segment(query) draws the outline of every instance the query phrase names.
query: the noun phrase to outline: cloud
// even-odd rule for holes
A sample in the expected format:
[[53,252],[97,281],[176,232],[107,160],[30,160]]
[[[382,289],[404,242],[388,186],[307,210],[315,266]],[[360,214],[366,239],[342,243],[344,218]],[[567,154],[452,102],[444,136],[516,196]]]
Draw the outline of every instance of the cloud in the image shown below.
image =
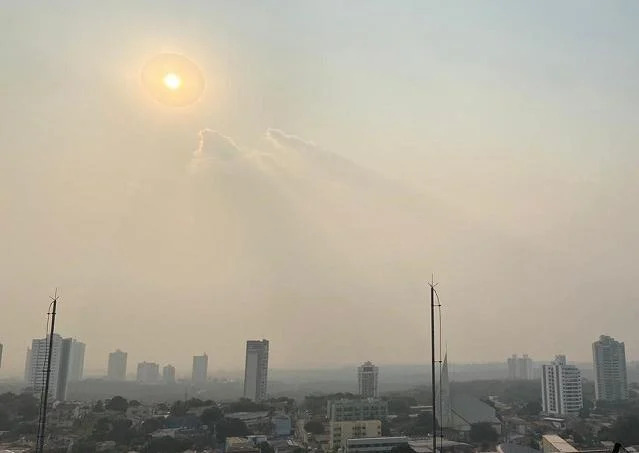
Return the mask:
[[193,157],[199,158],[220,158],[225,159],[232,158],[241,152],[239,147],[232,138],[228,137],[213,129],[206,128],[198,132],[199,143]]
[[300,150],[312,150],[314,151],[318,149],[317,145],[313,142],[305,140],[297,136],[288,134],[279,129],[269,128],[266,132],[267,139],[274,145],[280,148],[286,148]]

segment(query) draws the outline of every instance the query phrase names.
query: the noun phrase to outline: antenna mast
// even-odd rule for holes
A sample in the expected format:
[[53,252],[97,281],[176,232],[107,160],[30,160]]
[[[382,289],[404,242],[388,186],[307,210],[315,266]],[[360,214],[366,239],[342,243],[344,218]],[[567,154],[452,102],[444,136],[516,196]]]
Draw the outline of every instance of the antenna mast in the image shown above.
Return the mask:
[[56,289],[50,308],[52,308],[51,312],[47,314],[51,315],[51,322],[48,343],[46,370],[46,377],[43,397],[41,401],[40,417],[39,421],[37,438],[36,443],[36,453],[43,453],[44,447],[48,399],[50,383],[51,369],[51,365],[55,327],[55,323],[57,306],[57,289]]
[[430,304],[431,326],[431,376],[432,398],[432,419],[433,443],[432,452],[437,453],[436,446],[437,448],[436,423],[436,403],[435,370],[436,357],[435,354],[435,289],[434,276],[429,284],[430,288]]

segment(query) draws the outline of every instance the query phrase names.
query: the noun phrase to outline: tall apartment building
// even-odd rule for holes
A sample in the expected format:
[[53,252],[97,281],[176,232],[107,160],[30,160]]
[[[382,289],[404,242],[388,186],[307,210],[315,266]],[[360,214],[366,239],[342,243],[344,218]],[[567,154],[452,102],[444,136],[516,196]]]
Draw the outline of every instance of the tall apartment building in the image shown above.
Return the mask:
[[329,400],[327,403],[327,416],[328,420],[337,422],[344,421],[371,420],[383,420],[387,418],[389,413],[388,405],[388,401],[371,398],[365,399],[349,399]]
[[332,451],[339,448],[346,449],[348,439],[381,437],[381,420],[359,420],[357,421],[340,421],[342,422],[333,421],[329,422],[329,447]]
[[0,369],[2,366],[3,348],[3,344],[1,342],[0,344]]
[[82,342],[78,341],[75,339],[70,338],[65,340],[71,343],[70,346],[69,377],[69,382],[75,382],[80,381],[83,379],[86,345]]
[[128,354],[118,349],[118,350],[109,354],[108,365],[108,369],[107,376],[109,380],[116,381],[124,381],[126,378],[127,364]]
[[[52,338],[50,383],[48,395],[51,400],[63,400],[66,395],[66,391],[68,374],[69,356],[63,353],[63,345],[64,341],[60,335],[54,334]],[[50,335],[45,338],[32,340],[31,352],[29,359],[28,385],[35,394],[41,394],[45,388]]]
[[244,382],[244,397],[256,401],[260,401],[265,399],[267,394],[267,384],[269,349],[269,341],[264,339],[262,340],[251,340],[247,341],[246,348],[245,373]]
[[164,383],[169,385],[174,384],[175,384],[176,380],[176,369],[171,364],[167,365],[163,368],[163,379]]
[[142,362],[138,364],[137,371],[137,380],[138,382],[147,384],[156,383],[160,380],[159,367],[157,363]]
[[27,385],[31,385],[32,381],[31,371],[32,351],[30,347],[27,350],[25,361],[24,380]]
[[592,344],[594,370],[595,376],[595,388],[596,400],[601,401],[616,401],[627,400],[629,396],[626,367],[625,346],[623,342],[619,342],[608,336],[602,335],[599,340]]
[[358,383],[359,393],[362,397],[369,398],[376,398],[378,395],[378,367],[374,365],[369,361],[367,361],[358,368]]
[[565,355],[558,355],[553,362],[542,366],[542,375],[541,379],[542,393],[542,411],[547,414],[564,416],[567,415],[577,415],[583,406],[583,400],[581,374],[578,368],[572,365],[567,365]]
[[521,357],[519,357],[515,354],[507,359],[508,369],[508,376],[510,380],[529,380],[533,379],[533,368],[532,359],[529,358],[527,354],[525,354]]
[[203,384],[207,382],[208,376],[208,357],[205,352],[202,356],[193,356],[192,379],[193,383]]

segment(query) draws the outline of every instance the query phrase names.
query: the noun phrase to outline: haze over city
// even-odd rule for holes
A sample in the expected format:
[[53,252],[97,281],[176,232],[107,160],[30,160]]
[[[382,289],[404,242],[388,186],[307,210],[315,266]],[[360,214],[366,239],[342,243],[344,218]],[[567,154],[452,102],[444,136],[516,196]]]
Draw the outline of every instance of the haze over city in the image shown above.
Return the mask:
[[[142,2],[67,2],[67,9],[51,2],[5,2],[0,27],[0,150],[0,235],[4,247],[0,257],[0,342],[4,344],[3,374],[21,376],[30,339],[45,336],[47,306],[56,287],[61,295],[58,331],[86,342],[86,369],[104,371],[108,354],[119,347],[129,352],[131,364],[150,359],[189,371],[193,354],[208,353],[210,370],[242,370],[247,338],[271,340],[270,367],[294,369],[354,365],[370,359],[378,365],[428,362],[428,282],[434,274],[443,307],[443,336],[453,362],[501,362],[516,350],[545,361],[562,352],[572,361],[592,360],[591,343],[603,333],[624,340],[629,361],[636,360],[639,341],[636,272],[639,189],[637,177],[639,42],[635,37],[639,4],[632,2],[272,2]],[[199,67],[206,86],[193,103],[179,107],[160,102],[142,83],[141,71],[156,55],[180,54]]]

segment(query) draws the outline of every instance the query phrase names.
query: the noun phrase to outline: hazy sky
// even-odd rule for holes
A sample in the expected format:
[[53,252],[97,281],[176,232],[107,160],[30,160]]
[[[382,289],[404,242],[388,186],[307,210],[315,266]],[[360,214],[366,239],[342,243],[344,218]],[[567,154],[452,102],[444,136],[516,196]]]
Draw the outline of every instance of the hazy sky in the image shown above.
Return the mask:
[[[30,2],[0,1],[0,241],[0,341],[5,344],[4,374],[21,372],[29,339],[44,335],[48,298],[57,286],[62,294],[58,332],[87,342],[87,369],[105,368],[108,352],[118,348],[129,351],[130,369],[139,360],[171,363],[186,371],[193,355],[207,351],[212,369],[242,369],[245,339],[270,338],[272,367],[298,368],[372,361],[379,363],[415,363],[428,360],[426,282],[435,272],[444,309],[444,336],[453,362],[495,361],[525,351],[538,361],[564,352],[571,360],[590,360],[590,343],[603,332],[624,341],[629,359],[639,359],[639,290],[637,286],[639,165],[639,4],[634,1],[410,1],[234,2],[190,1]],[[140,85],[140,69],[148,59],[164,51],[183,53],[201,67],[208,85],[199,103],[182,109],[157,104]]]

